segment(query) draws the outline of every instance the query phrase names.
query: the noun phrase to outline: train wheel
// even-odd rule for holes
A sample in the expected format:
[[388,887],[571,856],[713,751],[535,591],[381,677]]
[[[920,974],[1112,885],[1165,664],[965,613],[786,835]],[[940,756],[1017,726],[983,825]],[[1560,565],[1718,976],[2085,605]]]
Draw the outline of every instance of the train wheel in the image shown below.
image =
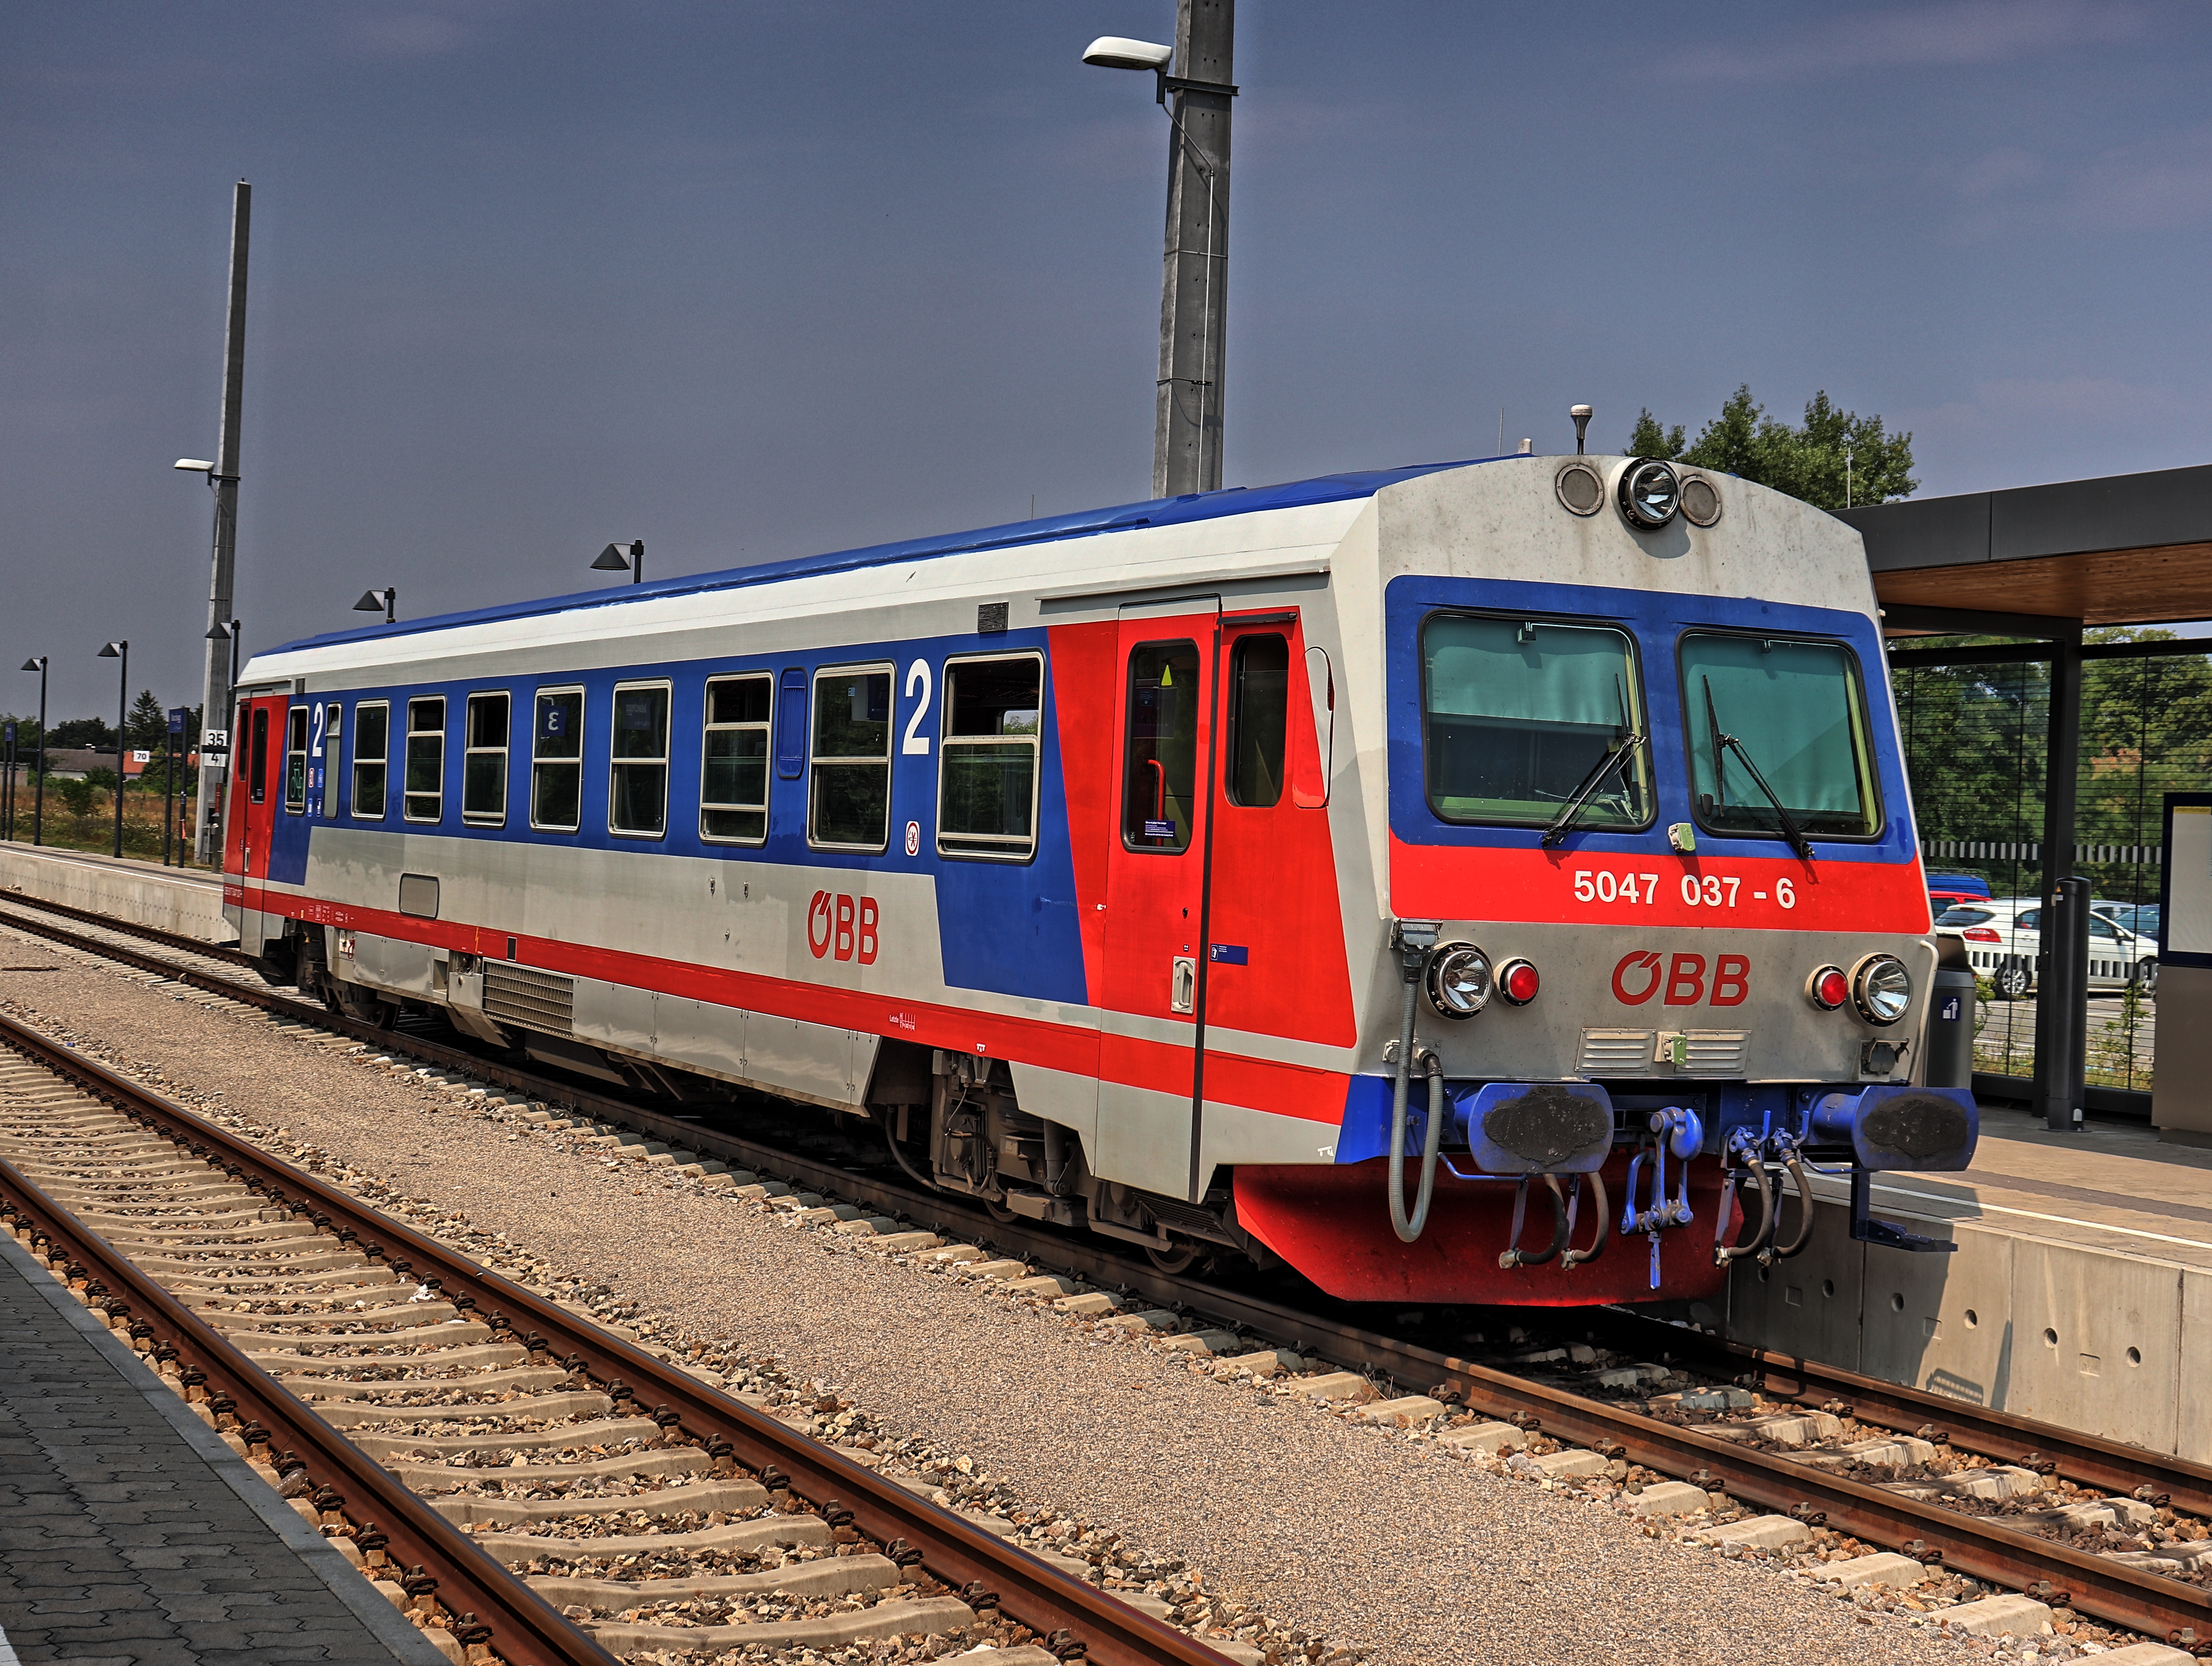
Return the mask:
[[1201,1247],[1190,1241],[1171,1241],[1170,1249],[1164,1250],[1146,1245],[1145,1253],[1157,1269],[1170,1275],[1179,1274],[1188,1270],[1197,1259]]
[[1012,1224],[1017,1218],[1015,1212],[1000,1202],[987,1197],[981,1200],[987,1212],[994,1220],[1002,1224]]

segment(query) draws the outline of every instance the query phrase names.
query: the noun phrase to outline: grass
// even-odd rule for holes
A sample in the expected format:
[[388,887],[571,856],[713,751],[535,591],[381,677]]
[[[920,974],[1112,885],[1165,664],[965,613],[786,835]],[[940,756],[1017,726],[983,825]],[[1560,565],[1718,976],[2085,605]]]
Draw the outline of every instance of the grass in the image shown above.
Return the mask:
[[[87,812],[75,815],[50,785],[45,804],[42,843],[57,848],[111,854],[114,848],[113,793],[94,789]],[[136,787],[124,793],[123,854],[158,862],[163,856],[162,794]],[[14,842],[28,845],[33,836],[33,813],[29,797],[19,791],[13,833]],[[192,809],[189,801],[179,811],[172,800],[172,811],[184,832],[172,835],[171,860],[177,860],[177,842],[184,844],[186,865],[191,866],[189,856]]]

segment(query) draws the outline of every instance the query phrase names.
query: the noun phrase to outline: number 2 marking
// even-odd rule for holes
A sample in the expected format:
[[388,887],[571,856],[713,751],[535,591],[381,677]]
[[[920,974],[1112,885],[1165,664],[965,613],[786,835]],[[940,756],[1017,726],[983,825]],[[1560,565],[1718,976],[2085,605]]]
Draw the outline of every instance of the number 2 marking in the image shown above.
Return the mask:
[[324,737],[325,708],[318,703],[310,708],[312,733],[310,755],[320,758],[323,751]]
[[909,666],[905,685],[905,694],[909,699],[914,697],[919,685],[920,699],[913,712],[904,733],[902,753],[909,755],[927,755],[931,750],[929,739],[918,733],[929,706],[932,691],[932,677],[928,662],[917,659]]

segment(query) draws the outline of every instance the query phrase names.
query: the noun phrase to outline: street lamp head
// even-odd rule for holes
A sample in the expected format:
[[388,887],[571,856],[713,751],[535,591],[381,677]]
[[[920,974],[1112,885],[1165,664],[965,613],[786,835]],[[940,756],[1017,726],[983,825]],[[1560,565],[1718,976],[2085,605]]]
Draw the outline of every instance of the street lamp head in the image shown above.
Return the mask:
[[1173,58],[1173,46],[1127,38],[1109,36],[1096,39],[1085,51],[1082,62],[1091,66],[1135,71],[1164,72]]
[[47,664],[47,656],[33,656],[23,664],[20,670],[27,672],[44,672]]
[[205,641],[228,641],[233,633],[229,627],[219,622],[205,632]]
[[173,466],[178,471],[207,473],[212,471],[216,465],[213,461],[189,459],[178,459]]
[[128,641],[112,641],[105,644],[95,657],[119,658],[128,647]]
[[372,589],[364,593],[362,596],[354,605],[354,611],[382,611],[386,609],[388,591]]
[[627,550],[622,546],[611,542],[591,564],[592,570],[629,570],[630,562]]

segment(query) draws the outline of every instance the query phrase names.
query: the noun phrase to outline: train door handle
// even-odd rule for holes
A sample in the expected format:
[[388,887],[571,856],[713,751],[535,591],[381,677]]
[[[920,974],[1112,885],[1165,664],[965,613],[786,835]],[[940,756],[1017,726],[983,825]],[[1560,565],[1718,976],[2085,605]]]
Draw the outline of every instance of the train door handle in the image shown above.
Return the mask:
[[1175,957],[1172,964],[1170,1000],[1171,1012],[1177,1013],[1194,1013],[1195,1002],[1196,961],[1194,957]]

